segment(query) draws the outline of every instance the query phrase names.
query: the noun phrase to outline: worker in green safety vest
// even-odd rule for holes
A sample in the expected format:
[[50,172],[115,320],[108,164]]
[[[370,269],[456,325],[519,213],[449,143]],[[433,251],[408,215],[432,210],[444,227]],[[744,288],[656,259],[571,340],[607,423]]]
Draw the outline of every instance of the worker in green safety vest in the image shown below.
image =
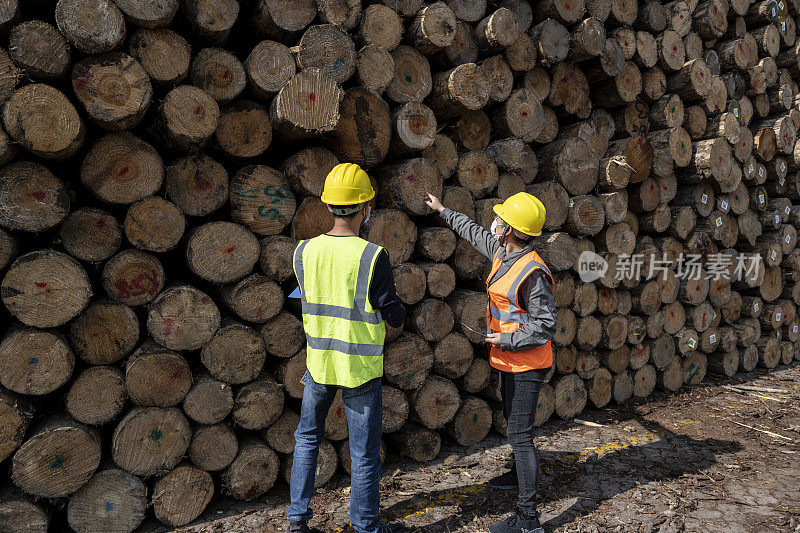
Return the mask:
[[300,420],[296,433],[290,485],[291,502],[287,514],[289,522],[288,533],[310,532],[307,522],[312,516],[309,505],[313,490],[318,452],[323,436],[326,417],[337,392],[341,388],[347,418],[352,465],[350,519],[357,533],[389,533],[403,530],[400,526],[379,523],[379,487],[381,464],[379,453],[382,430],[382,386],[385,321],[394,327],[401,327],[405,318],[405,311],[396,293],[388,253],[381,247],[358,237],[359,227],[370,218],[370,202],[376,195],[365,171],[353,163],[335,165],[326,178],[321,199],[334,215],[334,226],[328,233],[298,243],[293,256],[294,269],[299,285],[304,327],[307,339],[306,371]]

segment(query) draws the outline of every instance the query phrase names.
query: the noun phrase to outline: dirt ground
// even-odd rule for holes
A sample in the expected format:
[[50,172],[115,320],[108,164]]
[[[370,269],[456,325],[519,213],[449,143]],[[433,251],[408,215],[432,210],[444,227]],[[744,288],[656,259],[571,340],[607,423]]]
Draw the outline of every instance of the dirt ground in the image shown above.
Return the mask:
[[[547,532],[659,531],[800,532],[800,362],[785,368],[737,376],[733,384],[763,390],[733,390],[711,377],[702,384],[678,394],[657,393],[646,400],[626,406],[584,411],[579,422],[553,420],[538,430],[536,441],[542,469],[539,498],[543,524]],[[506,469],[510,446],[494,434],[477,446],[465,449],[445,442],[437,461],[426,465],[390,458],[385,466],[382,482],[382,513],[384,519],[403,523],[413,532],[482,532],[513,509],[516,494],[490,489],[486,481]],[[238,532],[284,532],[288,489],[283,484],[265,499],[248,503],[217,501],[195,524],[176,530],[183,533]],[[339,475],[311,501],[316,514],[312,525],[324,532],[348,531],[348,477]],[[160,527],[143,527],[148,532],[167,531]]]

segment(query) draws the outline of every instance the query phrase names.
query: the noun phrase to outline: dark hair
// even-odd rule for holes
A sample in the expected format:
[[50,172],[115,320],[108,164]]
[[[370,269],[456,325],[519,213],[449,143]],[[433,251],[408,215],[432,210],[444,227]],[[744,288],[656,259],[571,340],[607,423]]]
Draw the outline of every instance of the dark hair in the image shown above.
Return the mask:
[[336,214],[335,210],[352,208],[355,206],[349,205],[330,205],[330,209],[334,210],[333,214],[334,218],[346,220],[353,220],[358,213],[363,209],[363,204],[358,205],[358,209],[347,215],[342,215]]

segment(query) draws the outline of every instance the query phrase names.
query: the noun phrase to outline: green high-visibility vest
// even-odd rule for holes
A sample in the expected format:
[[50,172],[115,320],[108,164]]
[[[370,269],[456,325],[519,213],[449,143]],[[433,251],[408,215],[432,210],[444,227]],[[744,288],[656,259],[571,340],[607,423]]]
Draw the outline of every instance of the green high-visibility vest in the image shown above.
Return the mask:
[[356,387],[383,374],[383,352],[385,336],[385,325],[379,310],[372,307],[368,295],[376,261],[381,247],[357,237],[341,237],[322,235],[313,239],[301,241],[294,251],[294,271],[300,285],[304,329],[307,337],[307,368],[314,381],[321,384]]

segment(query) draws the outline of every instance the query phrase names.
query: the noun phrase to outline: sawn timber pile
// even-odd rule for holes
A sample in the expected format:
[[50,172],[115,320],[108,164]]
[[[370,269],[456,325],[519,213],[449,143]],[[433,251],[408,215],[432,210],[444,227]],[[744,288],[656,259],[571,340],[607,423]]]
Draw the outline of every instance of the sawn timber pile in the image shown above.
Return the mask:
[[[296,242],[327,231],[333,219],[319,199],[325,175],[338,162],[356,162],[368,170],[378,191],[377,208],[361,236],[387,248],[408,319],[403,330],[390,330],[385,353],[384,454],[403,454],[422,462],[436,458],[443,437],[467,446],[504,427],[496,380],[482,343],[489,263],[431,214],[423,202],[426,191],[489,228],[494,204],[523,189],[540,197],[547,207],[546,232],[535,245],[555,275],[558,316],[553,372],[540,397],[536,423],[650,395],[657,388],[673,391],[702,381],[707,371],[726,376],[800,359],[800,250],[796,248],[800,216],[800,99],[796,0],[761,1],[501,0],[493,1],[351,0],[0,0],[0,259],[4,333],[0,348],[0,461],[12,482],[0,492],[0,530],[45,531],[51,520],[79,531],[133,531],[149,511],[170,527],[186,524],[199,516],[216,493],[247,500],[261,497],[289,473],[305,366],[304,337],[297,304],[284,298],[295,286],[290,257]],[[343,404],[338,397],[328,417],[316,478],[319,486],[350,464]],[[759,272],[741,279],[683,279],[680,254],[699,254],[706,272],[734,272],[738,253],[762,254]],[[594,282],[580,281],[576,258],[586,249],[604,256],[609,270]],[[645,257],[641,276],[616,279],[628,253]],[[663,274],[648,280],[651,262]]]

